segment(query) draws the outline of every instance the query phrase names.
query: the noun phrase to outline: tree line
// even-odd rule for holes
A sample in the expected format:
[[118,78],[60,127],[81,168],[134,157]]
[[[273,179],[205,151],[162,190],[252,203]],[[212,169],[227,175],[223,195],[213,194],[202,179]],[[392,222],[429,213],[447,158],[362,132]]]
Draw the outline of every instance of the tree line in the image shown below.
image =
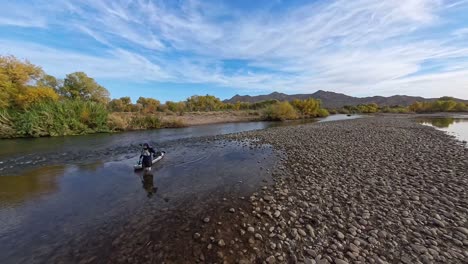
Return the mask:
[[415,102],[408,106],[392,105],[394,106],[380,106],[375,103],[355,105],[356,106],[345,106],[341,108],[335,109],[327,109],[333,114],[340,113],[344,114],[365,113],[363,114],[372,113],[420,113],[443,112],[468,112],[468,104],[461,102],[457,101],[451,97],[442,97],[438,99],[430,102]]
[[432,102],[416,102],[410,105],[408,109],[412,112],[420,113],[435,112],[463,112],[468,111],[468,104],[461,102],[457,102],[454,98],[450,97],[442,97],[437,100]]

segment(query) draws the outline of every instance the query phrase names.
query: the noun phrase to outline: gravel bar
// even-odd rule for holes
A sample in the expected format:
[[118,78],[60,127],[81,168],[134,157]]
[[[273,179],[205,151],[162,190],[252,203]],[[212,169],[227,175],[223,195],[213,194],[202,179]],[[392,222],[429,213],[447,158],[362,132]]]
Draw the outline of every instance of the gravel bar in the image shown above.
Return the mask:
[[[287,153],[287,158],[277,174],[275,186],[250,197],[252,213],[257,218],[251,224],[265,241],[257,245],[259,258],[269,263],[415,263],[468,263],[468,149],[452,137],[435,129],[417,124],[406,118],[379,117],[272,129],[234,135],[239,139],[246,137],[258,139],[262,142],[270,144]],[[250,257],[245,263],[254,260]]]

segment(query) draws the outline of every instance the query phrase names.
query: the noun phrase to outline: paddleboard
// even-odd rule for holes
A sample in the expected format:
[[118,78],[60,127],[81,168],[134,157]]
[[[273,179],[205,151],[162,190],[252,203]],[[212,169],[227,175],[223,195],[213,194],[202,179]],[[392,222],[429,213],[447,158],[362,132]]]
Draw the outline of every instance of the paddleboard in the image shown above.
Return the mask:
[[[152,161],[152,165],[153,165],[159,161],[165,156],[165,152],[163,151],[161,151],[159,156],[154,157],[154,159]],[[133,166],[135,170],[139,170],[143,169],[143,168],[142,164],[137,164]]]

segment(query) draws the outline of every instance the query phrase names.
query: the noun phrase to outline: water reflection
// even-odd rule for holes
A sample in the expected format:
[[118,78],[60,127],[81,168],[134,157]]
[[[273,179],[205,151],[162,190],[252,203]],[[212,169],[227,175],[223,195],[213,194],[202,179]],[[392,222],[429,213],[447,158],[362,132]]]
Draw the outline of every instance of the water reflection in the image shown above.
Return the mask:
[[154,186],[154,177],[153,173],[149,172],[145,172],[141,178],[142,182],[142,186],[145,191],[146,191],[148,199],[149,198],[150,198],[154,195],[155,195],[158,189],[158,188]]
[[65,173],[65,166],[52,166],[50,167],[44,167],[29,171],[17,176],[4,176],[0,177],[0,207],[7,207],[21,203],[47,194],[51,194],[55,192],[59,189],[58,179]]
[[92,163],[82,164],[81,164],[77,166],[79,170],[90,172],[95,172],[97,171],[104,166],[104,162],[100,161],[96,161]]
[[429,117],[417,118],[417,121],[422,124],[432,126],[437,128],[450,134],[455,136],[457,138],[462,141],[468,141],[468,117],[461,115],[454,117]]
[[424,124],[429,124],[436,127],[441,128],[448,128],[448,127],[456,122],[456,119],[451,117],[447,117],[445,118],[422,118],[421,117],[420,122]]

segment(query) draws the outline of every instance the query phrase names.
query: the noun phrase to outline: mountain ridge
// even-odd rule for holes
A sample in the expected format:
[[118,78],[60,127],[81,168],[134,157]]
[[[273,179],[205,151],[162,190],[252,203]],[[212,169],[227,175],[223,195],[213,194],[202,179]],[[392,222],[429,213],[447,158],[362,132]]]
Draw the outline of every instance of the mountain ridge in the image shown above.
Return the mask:
[[[355,97],[340,93],[333,92],[329,91],[319,90],[311,94],[294,94],[290,95],[282,93],[275,92],[265,95],[250,96],[248,95],[240,95],[236,94],[232,98],[222,101],[226,103],[247,102],[252,103],[268,100],[291,101],[295,99],[305,100],[311,97],[321,100],[324,107],[329,108],[340,108],[346,105],[352,106],[354,105],[375,103],[381,106],[392,106],[394,105],[407,106],[417,101],[422,102],[431,102],[436,100],[439,98],[426,98],[418,96],[396,95],[386,97],[382,96],[360,97]],[[454,98],[456,101],[468,103],[468,100]]]

